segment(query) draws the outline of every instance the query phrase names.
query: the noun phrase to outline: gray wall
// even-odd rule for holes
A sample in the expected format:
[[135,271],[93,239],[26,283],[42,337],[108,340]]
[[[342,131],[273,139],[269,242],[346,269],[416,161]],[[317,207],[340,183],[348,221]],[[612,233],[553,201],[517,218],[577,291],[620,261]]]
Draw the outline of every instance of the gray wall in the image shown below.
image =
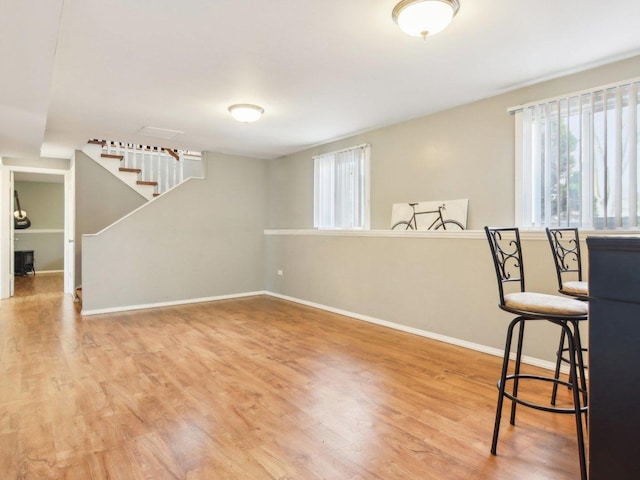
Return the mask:
[[[468,228],[477,232],[464,232],[461,238],[436,238],[425,236],[415,238],[336,235],[267,234],[265,284],[268,291],[489,347],[502,348],[508,315],[497,309],[497,286],[485,239],[479,231],[484,225],[514,225],[514,120],[506,108],[531,101],[635,77],[640,74],[640,56],[561,78],[547,81],[429,116],[369,132],[270,161],[269,166],[269,229],[310,229],[313,225],[313,155],[363,143],[371,143],[371,225],[374,230],[389,229],[392,204],[397,202],[469,198]],[[557,289],[549,247],[543,234],[530,234],[524,245],[528,289],[552,293]],[[541,326],[527,344],[527,355],[552,361],[557,343],[557,334]],[[280,268],[284,276],[276,275]]]
[[[34,250],[34,266],[37,271],[64,270],[64,183],[16,181],[14,187],[18,191],[21,208],[26,211],[31,224],[30,229],[20,230],[15,230],[14,250]],[[41,232],[37,230],[61,230],[58,232]]]
[[540,83],[501,95],[400,124],[368,132],[270,161],[269,166],[269,228],[313,228],[313,155],[363,143],[371,143],[371,229],[389,229],[392,204],[412,201],[469,198],[468,229],[478,229],[485,225],[511,224],[514,220],[514,118],[507,113],[507,108],[532,101],[635,77],[640,75],[640,55],[629,59],[576,74]]
[[[486,240],[479,231],[466,236],[441,238],[394,236],[303,235],[267,234],[266,278],[268,291],[325,306],[486,347],[503,349],[507,323],[513,317],[498,309],[497,283]],[[522,244],[529,290],[556,294],[557,283],[549,246],[543,234],[529,234]],[[553,360],[560,331],[542,324],[528,330],[526,355],[548,361]],[[284,275],[276,275],[279,269]]]
[[40,273],[44,271],[64,271],[64,231],[59,232],[17,233],[17,230],[15,236],[17,239],[14,244],[15,250],[34,250],[34,267],[36,272]]
[[264,290],[264,234],[266,211],[266,164],[263,160],[206,153],[203,158],[206,178],[189,180],[118,222],[96,236],[84,236],[83,241],[83,311],[87,311],[181,301],[259,291]]
[[199,178],[203,177],[202,165],[202,161],[199,159],[191,159],[187,158],[183,160],[184,166],[183,175],[185,179],[193,177]]
[[75,177],[76,227],[75,236],[75,282],[76,286],[82,285],[82,235],[96,233],[145,203],[147,200],[81,151],[75,151]]
[[21,181],[16,181],[13,186],[18,193],[22,209],[27,211],[31,225],[30,229],[64,229],[64,183]]

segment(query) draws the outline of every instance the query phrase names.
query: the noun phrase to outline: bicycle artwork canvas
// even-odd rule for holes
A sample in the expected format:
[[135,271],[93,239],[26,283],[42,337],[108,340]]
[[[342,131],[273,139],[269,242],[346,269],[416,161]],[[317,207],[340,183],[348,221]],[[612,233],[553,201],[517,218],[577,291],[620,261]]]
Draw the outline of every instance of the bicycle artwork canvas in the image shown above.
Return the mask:
[[421,230],[458,231],[466,229],[468,203],[468,199],[459,199],[457,200],[429,201],[394,204],[392,209],[391,230]]

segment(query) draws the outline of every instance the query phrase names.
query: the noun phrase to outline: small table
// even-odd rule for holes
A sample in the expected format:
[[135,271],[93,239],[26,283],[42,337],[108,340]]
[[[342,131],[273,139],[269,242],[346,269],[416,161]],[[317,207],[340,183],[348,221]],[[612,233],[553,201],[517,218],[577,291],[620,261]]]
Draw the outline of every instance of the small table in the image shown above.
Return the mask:
[[14,275],[25,275],[32,271],[35,276],[34,261],[34,250],[21,250],[14,252]]

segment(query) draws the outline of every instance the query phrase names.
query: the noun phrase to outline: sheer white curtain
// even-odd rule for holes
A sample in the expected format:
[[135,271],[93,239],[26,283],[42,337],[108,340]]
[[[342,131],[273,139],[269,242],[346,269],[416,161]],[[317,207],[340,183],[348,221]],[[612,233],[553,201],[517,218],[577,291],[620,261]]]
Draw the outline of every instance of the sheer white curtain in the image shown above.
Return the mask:
[[369,223],[369,144],[355,147],[314,157],[314,227],[322,229],[369,229]]
[[521,190],[518,194],[522,216],[520,224],[525,227],[573,226],[591,229],[638,229],[638,188],[640,184],[638,160],[640,113],[639,78],[624,82],[534,103],[516,108],[517,130],[517,156],[521,156],[518,168]]

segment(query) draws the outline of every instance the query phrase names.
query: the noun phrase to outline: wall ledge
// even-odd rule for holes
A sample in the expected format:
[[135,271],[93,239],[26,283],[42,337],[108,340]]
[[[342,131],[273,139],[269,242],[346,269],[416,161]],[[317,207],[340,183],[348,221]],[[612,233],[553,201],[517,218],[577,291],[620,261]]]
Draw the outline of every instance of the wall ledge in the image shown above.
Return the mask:
[[486,238],[483,230],[469,230],[452,232],[446,231],[411,231],[373,230],[329,230],[307,229],[265,229],[264,234],[268,236],[328,236],[351,237],[384,237],[393,238],[397,237],[408,238],[461,238],[465,239]]
[[[375,230],[329,230],[307,229],[264,229],[264,235],[269,236],[322,236],[355,237],[416,238],[434,238],[441,239],[486,240],[486,236],[484,230],[445,231],[409,231]],[[581,243],[589,236],[640,236],[640,231],[629,231],[625,230],[615,231],[610,230],[606,231],[598,230],[580,230]],[[542,240],[547,241],[545,230],[538,229],[534,230],[520,229],[520,235],[522,240]]]

